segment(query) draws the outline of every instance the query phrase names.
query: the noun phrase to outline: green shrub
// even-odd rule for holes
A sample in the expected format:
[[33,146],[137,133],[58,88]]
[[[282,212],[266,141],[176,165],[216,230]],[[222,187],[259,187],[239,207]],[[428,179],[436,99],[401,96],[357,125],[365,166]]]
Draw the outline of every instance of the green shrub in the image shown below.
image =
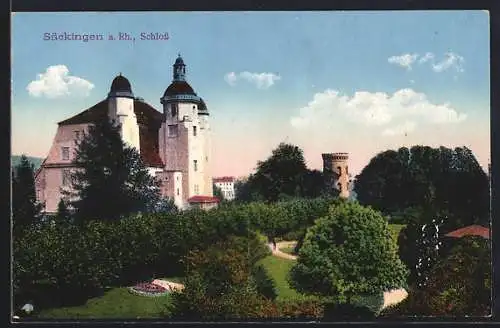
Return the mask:
[[187,318],[201,320],[218,320],[252,318],[257,316],[265,300],[258,292],[254,282],[251,278],[255,258],[250,256],[251,252],[244,246],[253,243],[243,237],[230,236],[225,240],[218,242],[207,249],[191,251],[186,258],[187,266],[187,272],[183,293],[174,293],[172,307],[170,311],[175,319]]

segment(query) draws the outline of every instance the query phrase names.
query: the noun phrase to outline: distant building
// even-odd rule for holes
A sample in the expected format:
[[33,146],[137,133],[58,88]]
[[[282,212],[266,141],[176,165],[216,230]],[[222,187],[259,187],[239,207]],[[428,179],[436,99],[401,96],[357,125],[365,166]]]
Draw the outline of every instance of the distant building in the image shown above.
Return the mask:
[[323,163],[323,171],[325,178],[326,187],[331,190],[335,189],[339,191],[339,197],[344,198],[349,198],[351,187],[351,178],[349,174],[348,167],[348,153],[322,153]]
[[213,190],[211,172],[211,131],[207,107],[202,98],[197,95],[186,80],[186,66],[179,54],[172,68],[172,81],[160,99],[163,111],[159,111],[133,94],[130,82],[121,74],[113,79],[108,96],[98,103],[74,116],[60,122],[49,153],[43,162],[35,177],[37,200],[45,204],[45,213],[56,213],[58,202],[63,196],[62,190],[71,188],[70,181],[70,173],[77,168],[72,164],[77,143],[95,122],[108,119],[119,123],[122,140],[139,152],[151,175],[156,176],[161,182],[161,195],[173,199],[178,208],[183,209],[190,207],[205,207],[216,206],[218,199],[213,196]]
[[213,178],[213,182],[215,186],[219,188],[222,192],[223,198],[226,200],[234,200],[235,196],[235,183],[236,179],[233,177],[225,176],[227,177],[217,177]]

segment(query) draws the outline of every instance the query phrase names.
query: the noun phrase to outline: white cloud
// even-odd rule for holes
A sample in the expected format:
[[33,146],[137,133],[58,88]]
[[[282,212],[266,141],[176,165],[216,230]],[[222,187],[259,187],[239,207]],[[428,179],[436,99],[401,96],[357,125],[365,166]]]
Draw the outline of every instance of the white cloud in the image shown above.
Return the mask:
[[69,69],[64,65],[53,65],[55,66],[50,66],[46,69],[45,73],[39,74],[37,80],[30,82],[26,88],[30,95],[36,97],[45,96],[48,98],[54,98],[72,95],[81,95],[86,96],[95,87],[92,83],[79,77],[69,75]]
[[411,70],[414,63],[423,64],[429,62],[433,71],[438,72],[442,72],[447,70],[451,68],[455,69],[458,73],[464,72],[463,65],[465,62],[465,58],[456,53],[450,52],[445,53],[444,57],[441,61],[436,63],[436,56],[433,52],[428,52],[423,55],[417,54],[405,54],[398,56],[392,56],[388,58],[388,62],[392,64],[396,64],[409,70]]
[[224,79],[228,84],[232,86],[236,85],[238,80],[245,80],[253,84],[260,89],[267,89],[274,85],[276,81],[282,80],[280,76],[273,73],[253,73],[246,71],[238,73],[232,72],[225,75]]
[[417,60],[418,56],[418,54],[411,54],[407,53],[409,54],[405,54],[397,56],[392,56],[388,58],[388,62],[392,64],[396,64],[409,70],[411,70],[411,65]]
[[463,57],[455,53],[451,52],[447,52],[444,59],[436,64],[433,64],[432,67],[435,72],[442,72],[448,69],[453,68],[458,72],[464,72],[463,65],[465,61]]
[[427,52],[424,56],[420,57],[419,62],[420,63],[424,63],[426,62],[434,59],[434,54],[430,52]]
[[381,135],[390,136],[394,136],[405,135],[415,130],[416,126],[416,123],[411,121],[405,121],[405,122],[392,128],[388,128],[383,131]]
[[420,121],[425,124],[436,124],[457,123],[466,119],[466,114],[460,113],[448,104],[434,104],[429,101],[425,94],[416,92],[411,89],[401,89],[392,94],[380,92],[371,92],[361,91],[357,92],[351,97],[341,94],[335,90],[328,89],[320,93],[316,93],[311,101],[304,107],[300,109],[298,114],[290,119],[290,124],[297,129],[310,127],[315,128],[333,121],[341,121],[360,126],[383,129],[383,135],[396,135],[398,131],[410,130],[416,126],[416,120]]
[[238,78],[236,74],[233,72],[229,72],[231,73],[227,73],[224,77],[224,79],[229,85],[233,86],[235,85]]

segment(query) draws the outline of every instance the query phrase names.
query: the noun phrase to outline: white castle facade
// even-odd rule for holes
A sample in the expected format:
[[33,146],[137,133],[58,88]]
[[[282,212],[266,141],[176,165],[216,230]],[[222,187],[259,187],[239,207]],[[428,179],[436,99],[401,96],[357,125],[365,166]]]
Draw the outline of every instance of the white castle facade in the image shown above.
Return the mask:
[[194,206],[205,208],[210,208],[217,205],[218,199],[213,196],[211,168],[211,130],[209,122],[209,113],[203,99],[197,95],[186,80],[186,66],[180,54],[173,66],[173,79],[160,99],[163,111],[161,112],[134,95],[129,81],[120,74],[112,82],[109,93],[105,99],[80,113],[60,122],[49,153],[36,173],[35,180],[37,199],[44,204],[46,213],[56,213],[59,200],[63,197],[61,189],[70,187],[69,176],[75,168],[72,163],[78,139],[82,137],[88,127],[99,120],[108,119],[120,123],[122,140],[138,150],[149,171],[161,181],[161,193],[163,197],[172,198],[177,206],[182,209]]

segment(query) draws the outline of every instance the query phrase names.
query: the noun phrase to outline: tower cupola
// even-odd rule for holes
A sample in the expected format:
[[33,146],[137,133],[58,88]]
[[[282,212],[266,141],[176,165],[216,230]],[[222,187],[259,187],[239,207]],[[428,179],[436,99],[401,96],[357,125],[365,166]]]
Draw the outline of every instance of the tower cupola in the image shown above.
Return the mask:
[[180,54],[178,54],[178,57],[175,62],[173,66],[173,81],[185,81],[186,70],[186,66]]
[[127,78],[126,78],[120,73],[119,75],[115,77],[111,84],[110,91],[108,94],[108,98],[115,97],[117,97],[134,98],[133,91],[132,93],[131,85]]

